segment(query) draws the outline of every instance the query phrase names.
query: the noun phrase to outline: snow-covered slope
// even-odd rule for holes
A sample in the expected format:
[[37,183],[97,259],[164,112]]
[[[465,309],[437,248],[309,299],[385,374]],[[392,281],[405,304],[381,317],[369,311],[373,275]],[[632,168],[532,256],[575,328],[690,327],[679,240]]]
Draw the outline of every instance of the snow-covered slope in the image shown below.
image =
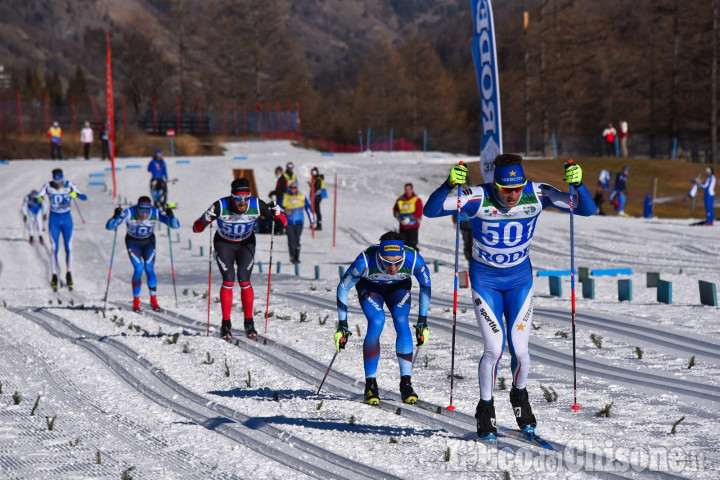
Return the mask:
[[[455,355],[454,414],[444,409],[449,403],[455,233],[450,218],[422,220],[419,249],[432,269],[433,294],[430,313],[430,344],[419,351],[412,382],[424,404],[414,407],[400,404],[394,330],[389,322],[383,334],[378,380],[383,401],[380,408],[363,405],[362,341],[367,324],[352,295],[349,322],[353,333],[347,349],[338,355],[319,396],[316,392],[334,352],[335,292],[340,267],[347,267],[360,251],[396,226],[391,207],[409,180],[424,200],[446,176],[450,164],[464,158],[441,154],[322,155],[281,142],[231,143],[224,157],[168,159],[169,176],[179,181],[168,188],[182,227],[168,238],[166,229],[157,232],[159,301],[165,312],[149,312],[147,289],[143,286],[143,313],[131,312],[130,263],[124,249],[122,226],[116,248],[106,311],[102,310],[114,235],[103,227],[113,211],[112,195],[88,181],[111,183],[108,162],[75,160],[65,162],[19,161],[0,166],[3,216],[0,239],[0,383],[0,470],[3,478],[40,479],[147,478],[502,478],[506,470],[512,478],[715,478],[720,465],[715,429],[720,398],[720,315],[717,307],[700,306],[698,280],[720,282],[717,227],[688,227],[689,221],[606,217],[575,218],[576,265],[593,269],[632,267],[633,301],[618,303],[617,277],[595,277],[596,299],[583,299],[577,283],[577,398],[582,410],[574,413],[569,279],[562,280],[563,297],[550,297],[547,278],[536,277],[529,388],[541,435],[555,446],[557,453],[520,441],[508,430],[503,451],[477,443],[473,415],[478,398],[477,366],[483,347],[466,288],[459,291]],[[258,235],[254,285],[256,327],[266,340],[229,343],[218,340],[220,278],[214,263],[209,267],[210,233],[192,234],[190,225],[215,199],[228,194],[233,168],[252,169],[262,197],[274,187],[274,168],[292,161],[305,193],[311,169],[316,166],[325,176],[330,198],[323,202],[324,229],[314,235],[306,228],[298,270],[289,261],[285,236],[274,236],[268,329],[264,334],[271,235]],[[19,211],[23,195],[50,179],[50,171],[58,166],[91,198],[80,203],[85,224],[74,209],[74,293],[49,289],[49,258],[42,246],[28,244]],[[530,257],[536,270],[569,270],[569,216],[548,210],[539,217]],[[118,191],[124,203],[148,192],[147,158],[118,159]],[[655,288],[646,288],[646,272],[657,272],[673,286],[673,305],[658,303]],[[497,421],[506,428],[515,425],[506,390],[496,390]],[[510,389],[509,354],[497,373]],[[178,303],[176,307],[168,248],[172,246]],[[333,235],[333,196],[337,174],[337,229]],[[238,287],[235,332],[242,326]],[[545,401],[542,388],[557,393],[556,401]],[[212,276],[208,337],[208,271]],[[19,406],[12,399],[15,391],[23,396]],[[609,417],[596,416],[609,404]],[[600,349],[589,336],[602,337]]]

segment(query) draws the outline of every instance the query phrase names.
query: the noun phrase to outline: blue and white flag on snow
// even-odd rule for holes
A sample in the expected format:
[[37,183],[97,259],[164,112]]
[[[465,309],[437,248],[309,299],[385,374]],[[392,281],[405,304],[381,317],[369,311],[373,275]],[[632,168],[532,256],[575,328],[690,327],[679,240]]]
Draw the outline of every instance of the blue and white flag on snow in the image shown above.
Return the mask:
[[474,31],[472,50],[480,96],[482,133],[481,140],[481,170],[485,184],[491,182],[493,178],[494,167],[493,162],[496,156],[502,153],[501,109],[500,105],[499,82],[494,26],[491,0],[471,0]]

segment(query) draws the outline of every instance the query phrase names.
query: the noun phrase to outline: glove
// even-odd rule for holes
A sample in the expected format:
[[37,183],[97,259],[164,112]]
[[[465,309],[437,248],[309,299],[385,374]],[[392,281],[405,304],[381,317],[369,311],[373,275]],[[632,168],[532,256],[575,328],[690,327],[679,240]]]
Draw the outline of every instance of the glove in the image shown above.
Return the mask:
[[351,334],[346,321],[344,322],[340,322],[334,335],[334,341],[337,353],[339,353],[341,349],[345,349],[348,338]]
[[564,164],[565,172],[565,181],[571,185],[575,187],[579,187],[582,183],[582,170],[580,166],[574,163],[571,158],[567,163]]
[[71,198],[75,198],[78,197],[78,193],[76,191],[72,191],[69,193],[69,197]]
[[115,208],[113,217],[116,218],[120,217],[120,214],[121,216],[123,209],[119,206]]
[[172,209],[170,208],[166,208],[165,213],[170,219],[173,219],[174,217],[174,213]]
[[198,233],[203,232],[206,226],[206,224],[203,220],[202,218],[198,218],[194,223],[192,229],[194,233]]
[[429,330],[427,324],[427,316],[419,316],[418,321],[415,327],[417,343],[415,344],[419,347],[424,346],[428,343],[429,339]]
[[400,219],[400,223],[403,225],[407,225],[411,223],[411,219],[410,218],[406,216],[407,217],[403,217]]
[[451,187],[453,186],[462,185],[465,183],[468,169],[464,164],[460,164],[452,166],[448,179],[448,183]]
[[279,218],[280,216],[283,212],[283,210],[281,206],[276,204],[275,206],[271,208],[273,210],[274,218]]
[[26,223],[27,223],[27,216],[25,215],[23,215],[23,222]]

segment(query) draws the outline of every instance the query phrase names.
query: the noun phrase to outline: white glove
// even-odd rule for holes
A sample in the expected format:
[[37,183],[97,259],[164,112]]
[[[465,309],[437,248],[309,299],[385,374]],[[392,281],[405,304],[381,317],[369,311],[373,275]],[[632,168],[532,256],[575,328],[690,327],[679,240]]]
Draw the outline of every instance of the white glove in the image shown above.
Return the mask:
[[401,217],[400,223],[403,225],[407,225],[411,223],[411,219],[408,217],[403,217],[402,219]]
[[283,213],[283,210],[281,206],[279,205],[275,205],[277,206],[273,207],[274,216],[277,217],[282,213]]

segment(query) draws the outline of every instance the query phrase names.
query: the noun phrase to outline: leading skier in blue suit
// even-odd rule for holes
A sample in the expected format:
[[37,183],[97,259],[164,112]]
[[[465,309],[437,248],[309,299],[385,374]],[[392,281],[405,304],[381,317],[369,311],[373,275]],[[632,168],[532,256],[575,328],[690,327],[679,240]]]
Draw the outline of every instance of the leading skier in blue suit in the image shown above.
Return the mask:
[[337,352],[344,348],[350,333],[348,326],[348,292],[355,285],[361,307],[368,321],[368,329],[363,346],[364,365],[366,380],[364,401],[369,404],[380,404],[376,376],[380,353],[379,339],[385,323],[384,303],[388,305],[397,335],[396,350],[401,376],[400,391],[404,403],[416,403],[418,398],[411,384],[413,345],[409,322],[411,299],[412,275],[418,282],[420,291],[418,320],[415,327],[418,346],[425,345],[428,340],[427,316],[431,294],[431,284],[429,271],[422,256],[415,250],[404,245],[403,236],[396,232],[387,232],[380,237],[380,243],[364,250],[349,267],[337,287],[337,307],[339,324],[334,338]]
[[[529,435],[534,434],[536,419],[531,410],[526,387],[530,361],[528,345],[532,321],[532,268],[529,256],[529,249],[538,216],[546,207],[553,207],[568,213],[570,196],[547,184],[527,181],[521,163],[522,159],[519,155],[502,154],[495,158],[494,182],[463,189],[460,200],[461,212],[468,214],[473,234],[472,258],[470,262],[470,277],[475,314],[485,342],[483,355],[478,366],[480,399],[476,411],[478,436],[485,439],[497,438],[493,392],[499,363],[507,336],[510,353],[513,382],[510,398],[518,425]],[[429,218],[456,214],[458,201],[452,190],[466,181],[467,167],[461,164],[452,166],[448,180],[433,192],[426,203],[424,214]],[[582,171],[578,164],[566,163],[565,181],[576,187],[577,199],[574,205],[574,213],[584,216],[595,214],[595,205],[589,190],[582,183]]]
[[47,197],[50,204],[48,226],[48,230],[52,241],[53,253],[51,287],[57,291],[58,283],[58,256],[60,235],[62,234],[65,246],[67,271],[66,276],[67,287],[71,290],[73,286],[72,272],[72,240],[74,228],[71,213],[72,199],[77,198],[86,202],[87,196],[79,190],[75,184],[65,179],[62,169],[57,168],[52,171],[53,180],[45,184],[37,194],[40,199]]

